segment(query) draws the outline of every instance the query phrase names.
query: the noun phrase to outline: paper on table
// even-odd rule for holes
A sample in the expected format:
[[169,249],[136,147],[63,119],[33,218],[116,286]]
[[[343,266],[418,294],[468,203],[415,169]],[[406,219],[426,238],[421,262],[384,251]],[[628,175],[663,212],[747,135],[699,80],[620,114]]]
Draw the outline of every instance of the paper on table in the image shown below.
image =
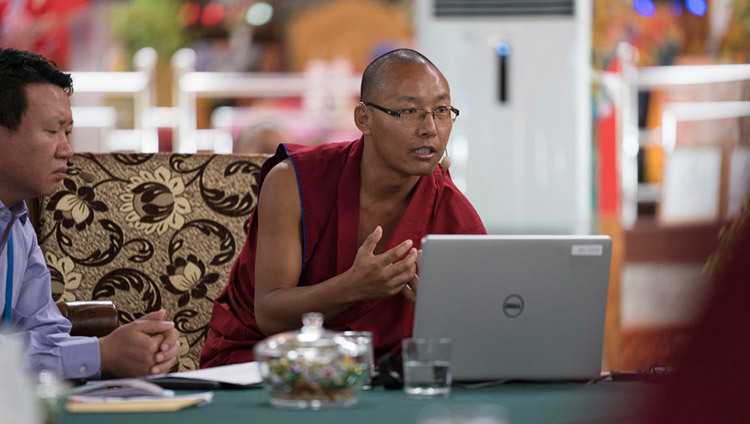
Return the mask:
[[254,361],[245,363],[235,364],[202,369],[198,370],[173,373],[167,374],[168,377],[190,378],[239,385],[247,385],[258,384],[262,382],[258,363]]
[[170,390],[166,390],[150,382],[134,378],[124,378],[122,379],[115,379],[90,381],[83,385],[74,388],[72,392],[73,396],[84,396],[87,398],[102,397],[113,398],[140,397],[148,396],[155,398],[173,397],[175,393]]
[[213,392],[207,392],[196,394],[184,395],[169,397],[127,397],[129,398],[111,397],[69,396],[66,408],[69,412],[76,413],[114,413],[137,412],[167,412],[179,410],[194,405],[201,406],[211,402],[213,397]]

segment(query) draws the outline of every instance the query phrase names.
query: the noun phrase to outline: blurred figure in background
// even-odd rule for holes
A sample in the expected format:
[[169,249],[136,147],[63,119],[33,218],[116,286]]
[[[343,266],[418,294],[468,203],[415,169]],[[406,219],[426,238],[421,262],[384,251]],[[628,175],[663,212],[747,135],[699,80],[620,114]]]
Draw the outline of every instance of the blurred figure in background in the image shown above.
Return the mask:
[[280,123],[273,121],[262,121],[242,131],[235,142],[234,153],[246,154],[255,153],[265,153],[270,154],[275,152],[277,146],[284,142],[289,142],[290,138],[287,132]]
[[676,362],[675,373],[667,383],[661,396],[657,397],[649,418],[650,423],[742,423],[750,421],[750,391],[748,387],[750,380],[750,265],[750,199],[746,198],[742,214],[727,228],[722,232],[722,240],[719,248],[709,263],[713,267],[712,292],[691,339]]

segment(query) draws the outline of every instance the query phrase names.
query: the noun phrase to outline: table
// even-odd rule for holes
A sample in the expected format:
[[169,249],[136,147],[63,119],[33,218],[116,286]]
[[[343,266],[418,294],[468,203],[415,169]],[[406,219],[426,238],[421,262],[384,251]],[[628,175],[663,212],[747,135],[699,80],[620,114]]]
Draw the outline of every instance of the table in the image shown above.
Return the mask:
[[202,407],[194,407],[171,413],[133,414],[77,414],[63,413],[60,424],[117,423],[162,424],[171,423],[190,424],[259,423],[300,424],[323,423],[418,423],[431,413],[450,411],[455,415],[479,417],[487,408],[497,424],[552,423],[613,423],[642,422],[645,414],[642,405],[660,388],[657,384],[641,382],[603,382],[588,385],[577,383],[515,383],[475,389],[454,387],[450,397],[427,400],[407,398],[401,391],[387,391],[382,388],[360,392],[358,404],[350,409],[312,411],[279,409],[270,406],[268,393],[262,389],[215,391],[213,402]]

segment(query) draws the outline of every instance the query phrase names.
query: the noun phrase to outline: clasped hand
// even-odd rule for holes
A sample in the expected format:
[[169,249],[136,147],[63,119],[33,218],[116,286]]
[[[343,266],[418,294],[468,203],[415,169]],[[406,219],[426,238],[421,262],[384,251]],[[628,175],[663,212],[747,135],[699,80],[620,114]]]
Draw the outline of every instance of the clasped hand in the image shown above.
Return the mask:
[[108,335],[99,339],[102,372],[121,377],[134,377],[166,373],[176,363],[180,348],[179,333],[174,327],[174,322],[163,321],[166,311],[160,310],[148,314],[128,324],[121,326]]

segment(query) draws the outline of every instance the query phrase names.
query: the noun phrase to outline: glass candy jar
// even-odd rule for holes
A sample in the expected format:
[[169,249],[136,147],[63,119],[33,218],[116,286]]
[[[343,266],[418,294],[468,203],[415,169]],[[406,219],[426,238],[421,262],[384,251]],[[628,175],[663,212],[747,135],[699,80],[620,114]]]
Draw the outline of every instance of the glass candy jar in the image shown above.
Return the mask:
[[368,370],[368,347],[340,334],[323,329],[323,316],[319,313],[308,313],[303,316],[303,326],[300,331],[282,333],[269,337],[256,345],[254,351],[255,357],[259,364],[264,383],[271,396],[271,405],[279,407],[302,408],[336,408],[353,406],[357,401],[357,393],[361,387]]

